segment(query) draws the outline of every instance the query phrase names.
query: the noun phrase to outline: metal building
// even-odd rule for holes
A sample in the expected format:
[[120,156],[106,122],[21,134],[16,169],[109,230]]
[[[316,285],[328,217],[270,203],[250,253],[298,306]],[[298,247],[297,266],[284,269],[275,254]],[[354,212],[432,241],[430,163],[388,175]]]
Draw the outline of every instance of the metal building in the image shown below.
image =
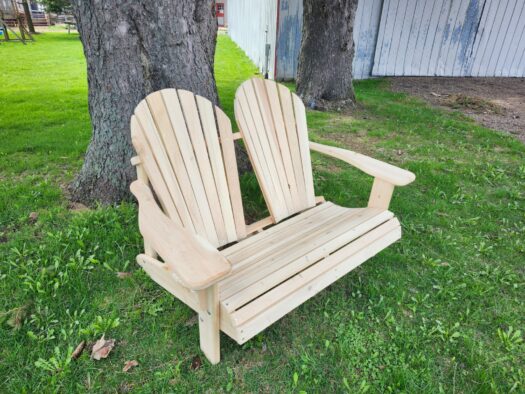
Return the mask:
[[[359,0],[354,27],[355,54],[353,65],[354,78],[360,79],[372,76],[494,76],[525,77],[525,0]],[[300,48],[302,23],[302,0],[228,0],[229,35],[248,55],[262,72],[268,72],[270,78],[281,80],[293,79],[296,73],[298,56]]]

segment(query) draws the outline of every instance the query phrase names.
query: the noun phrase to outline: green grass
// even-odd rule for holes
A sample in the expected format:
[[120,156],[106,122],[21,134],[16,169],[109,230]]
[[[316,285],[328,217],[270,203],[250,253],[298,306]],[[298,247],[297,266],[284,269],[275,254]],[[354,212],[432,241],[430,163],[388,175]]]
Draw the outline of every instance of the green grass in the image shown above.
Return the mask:
[[[385,79],[355,83],[360,107],[351,115],[308,112],[311,139],[352,148],[399,165],[418,174],[415,184],[396,190],[391,208],[403,223],[404,238],[318,295],[241,347],[222,335],[222,363],[211,367],[198,350],[198,328],[192,321],[193,312],[152,282],[134,263],[134,257],[141,249],[134,206],[102,207],[85,212],[70,212],[63,189],[79,168],[90,136],[84,61],[77,35],[51,33],[37,36],[37,42],[26,46],[14,43],[1,46],[0,103],[0,392],[184,392],[188,391],[283,392],[524,392],[525,262],[525,147],[511,137],[479,126],[459,114],[434,109],[406,95],[391,92]],[[336,161],[313,155],[316,193],[345,206],[365,205],[372,179]],[[232,120],[232,97],[238,84],[255,73],[254,67],[226,36],[219,36],[216,67],[221,103]],[[104,332],[118,344],[107,360],[92,361],[86,351],[78,360],[71,361],[68,352],[82,340],[93,342]],[[253,215],[261,215],[264,208],[253,176],[247,175],[242,180],[245,198]],[[125,361],[136,359],[141,364],[127,373],[121,372]],[[190,367],[195,356],[203,358],[203,366],[195,370]],[[40,214],[34,223],[28,219],[31,211]],[[122,279],[115,274],[123,270],[132,275]]]

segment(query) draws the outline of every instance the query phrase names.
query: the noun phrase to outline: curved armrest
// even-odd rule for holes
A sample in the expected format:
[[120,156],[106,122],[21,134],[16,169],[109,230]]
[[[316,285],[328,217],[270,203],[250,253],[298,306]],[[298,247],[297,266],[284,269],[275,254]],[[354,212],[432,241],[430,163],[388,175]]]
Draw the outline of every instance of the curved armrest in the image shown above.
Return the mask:
[[166,216],[158,206],[149,187],[141,181],[137,180],[131,184],[130,189],[139,202],[139,229],[144,238],[162,258],[173,273],[184,286],[193,290],[203,289],[213,284],[228,274],[231,270],[231,263],[204,239],[186,230]]
[[367,174],[380,179],[397,186],[404,186],[411,183],[415,180],[415,174],[409,171],[401,169],[389,164],[369,157],[358,153],[340,148],[319,144],[320,143],[310,142],[310,149],[328,155],[346,162],[361,170]]

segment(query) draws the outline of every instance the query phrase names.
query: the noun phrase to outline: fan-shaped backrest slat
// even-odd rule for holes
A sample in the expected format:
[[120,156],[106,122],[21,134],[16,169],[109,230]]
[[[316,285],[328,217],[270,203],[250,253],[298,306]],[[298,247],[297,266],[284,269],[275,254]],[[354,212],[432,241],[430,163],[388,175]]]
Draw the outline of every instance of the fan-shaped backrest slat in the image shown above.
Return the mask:
[[304,105],[299,98],[283,85],[278,84],[273,81],[254,78],[243,83],[237,90],[235,101],[235,115],[266,201],[272,216],[278,221],[315,205],[315,200]]
[[231,124],[223,112],[206,99],[184,90],[166,89],[151,94],[137,106],[131,125],[133,143],[159,201],[167,215],[189,230],[206,238],[209,242],[218,247],[243,238],[246,230],[234,151]]

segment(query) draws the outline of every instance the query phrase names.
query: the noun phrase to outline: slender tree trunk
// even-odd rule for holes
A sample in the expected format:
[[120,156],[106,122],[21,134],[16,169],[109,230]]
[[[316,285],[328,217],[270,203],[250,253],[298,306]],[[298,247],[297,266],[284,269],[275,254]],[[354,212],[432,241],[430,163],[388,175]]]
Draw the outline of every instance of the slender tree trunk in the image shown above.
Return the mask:
[[89,97],[89,108],[92,124],[92,136],[81,171],[71,186],[72,199],[86,203],[97,201],[108,203],[118,202],[129,197],[128,186],[136,176],[129,161],[133,154],[130,135],[130,118],[136,105],[149,93],[164,88],[181,88],[189,90],[218,103],[217,91],[213,71],[217,26],[213,11],[214,0],[71,0],[87,62]]
[[28,27],[29,32],[32,33],[36,33],[33,23],[32,18],[31,11],[27,0],[22,0],[22,4],[24,9],[25,17]]
[[297,91],[307,107],[319,109],[341,109],[353,106],[356,102],[352,82],[352,64],[354,53],[353,26],[358,0],[304,0],[302,40],[297,76]]

